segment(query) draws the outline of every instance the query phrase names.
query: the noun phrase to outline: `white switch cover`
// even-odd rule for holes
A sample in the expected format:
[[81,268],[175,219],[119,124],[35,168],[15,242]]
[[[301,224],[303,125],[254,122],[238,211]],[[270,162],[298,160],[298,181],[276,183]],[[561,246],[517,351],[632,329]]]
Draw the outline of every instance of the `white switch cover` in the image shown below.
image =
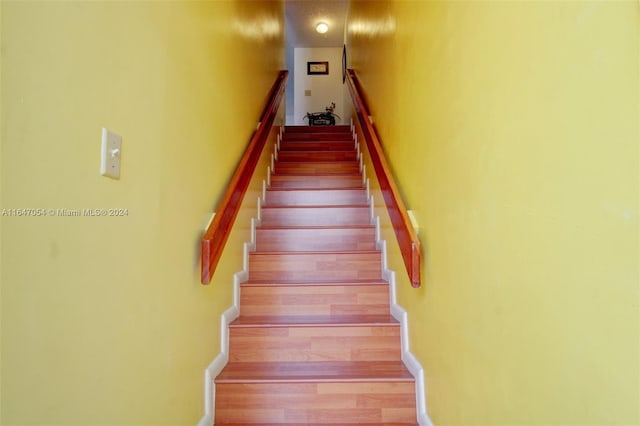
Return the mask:
[[101,175],[117,179],[119,179],[120,173],[120,162],[121,150],[122,136],[119,135],[103,127],[102,132],[101,168]]

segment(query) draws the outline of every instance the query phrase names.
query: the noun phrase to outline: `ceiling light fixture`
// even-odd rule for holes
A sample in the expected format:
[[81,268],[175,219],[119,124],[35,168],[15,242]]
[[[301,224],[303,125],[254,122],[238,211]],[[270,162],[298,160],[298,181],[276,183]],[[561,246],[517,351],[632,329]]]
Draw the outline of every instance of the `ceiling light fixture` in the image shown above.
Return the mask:
[[316,27],[316,31],[321,34],[323,34],[327,32],[329,28],[327,24],[323,22],[319,22]]

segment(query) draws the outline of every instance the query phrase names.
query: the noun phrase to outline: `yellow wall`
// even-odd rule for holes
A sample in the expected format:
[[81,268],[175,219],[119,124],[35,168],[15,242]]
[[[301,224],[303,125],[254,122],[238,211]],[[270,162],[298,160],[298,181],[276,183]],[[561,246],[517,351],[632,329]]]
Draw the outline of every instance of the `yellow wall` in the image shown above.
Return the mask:
[[416,211],[424,253],[422,289],[412,289],[396,253],[390,263],[398,273],[398,303],[409,311],[411,347],[426,369],[428,412],[436,425],[640,425],[640,351],[638,213],[639,173],[639,42],[640,18],[638,2],[354,1],[350,10],[349,27],[350,58],[366,89],[375,122],[409,208]]
[[[203,413],[203,371],[219,350],[219,316],[231,304],[232,274],[242,267],[240,256],[247,229],[232,233],[227,250],[210,287],[199,285],[199,239],[209,214],[215,207],[256,124],[269,89],[284,61],[283,3],[230,1],[208,2],[0,2],[2,51],[1,74],[1,208],[121,208],[128,209],[127,217],[1,217],[2,424],[121,425],[195,424]],[[100,128],[109,127],[123,136],[121,180],[113,180],[99,176]]]
[[[2,422],[2,368],[2,316],[0,311],[0,425]],[[0,208],[2,207],[2,175],[3,177],[2,168],[2,147],[1,142],[4,138],[4,131],[3,120],[0,118]],[[2,226],[3,222],[0,215],[0,310],[2,306],[2,260],[2,240],[3,242],[2,233]],[[2,8],[0,5],[0,50],[2,45]],[[2,98],[2,68],[0,65],[0,100]],[[2,112],[2,102],[0,101],[0,116],[3,117]]]

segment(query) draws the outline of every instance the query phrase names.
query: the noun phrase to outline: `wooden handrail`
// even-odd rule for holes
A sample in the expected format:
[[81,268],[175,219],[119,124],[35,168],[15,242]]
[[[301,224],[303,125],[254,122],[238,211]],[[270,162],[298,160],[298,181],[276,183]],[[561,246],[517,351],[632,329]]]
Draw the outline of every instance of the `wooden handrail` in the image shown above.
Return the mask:
[[260,118],[260,122],[249,143],[235,171],[224,195],[217,209],[217,213],[202,238],[201,245],[201,284],[209,284],[222,253],[230,231],[232,227],[253,174],[267,140],[284,93],[288,72],[284,70],[279,72],[278,76],[270,91],[266,106]]
[[364,99],[364,91],[353,69],[348,69],[346,73],[348,86],[352,98],[358,121],[362,130],[381,190],[402,255],[412,286],[417,288],[421,286],[420,261],[421,254],[420,243],[408,215],[406,208],[387,162],[374,126],[370,119],[370,111]]

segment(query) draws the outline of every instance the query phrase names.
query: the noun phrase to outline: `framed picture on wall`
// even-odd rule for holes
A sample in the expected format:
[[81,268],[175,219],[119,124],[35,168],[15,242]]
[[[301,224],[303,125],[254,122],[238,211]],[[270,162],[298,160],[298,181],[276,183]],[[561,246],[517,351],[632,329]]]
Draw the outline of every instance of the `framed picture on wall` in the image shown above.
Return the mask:
[[346,80],[347,64],[347,58],[346,45],[343,45],[342,58],[342,80],[343,84],[344,84]]
[[328,75],[329,73],[329,64],[328,60],[323,62],[307,62],[307,74],[310,75]]

